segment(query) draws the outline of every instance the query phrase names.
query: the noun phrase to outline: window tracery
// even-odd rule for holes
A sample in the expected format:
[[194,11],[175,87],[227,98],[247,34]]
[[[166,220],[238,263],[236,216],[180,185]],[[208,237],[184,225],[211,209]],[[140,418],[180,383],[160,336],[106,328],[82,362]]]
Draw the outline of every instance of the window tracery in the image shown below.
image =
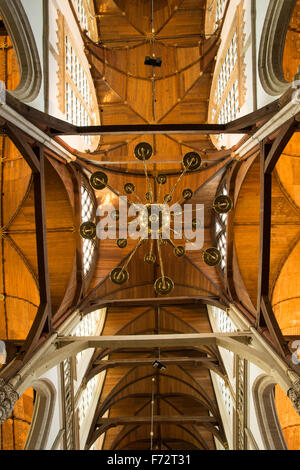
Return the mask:
[[[66,79],[65,84],[65,112],[67,121],[78,126],[87,126],[91,125],[91,111],[93,104],[91,97],[90,88],[87,76],[72,44],[67,34],[65,37],[65,75]],[[84,140],[88,147],[91,143],[91,138],[88,136],[84,136]]]
[[227,412],[230,419],[230,423],[232,423],[234,405],[232,397],[229,388],[223,378],[219,376],[217,376],[217,380],[225,408]]
[[[58,52],[57,58],[58,66],[58,103],[59,109],[67,121],[78,126],[85,126],[96,125],[99,121],[99,113],[94,85],[90,73],[88,63],[82,50],[83,44],[76,43],[72,30],[64,15],[58,10],[57,24]],[[93,148],[97,145],[100,137],[92,136],[83,136],[78,139],[78,146],[82,151]],[[79,4],[79,8],[82,13],[82,8]],[[82,2],[85,8],[86,2]]]
[[216,325],[219,331],[223,333],[228,333],[235,332],[237,329],[232,321],[226,311],[223,310],[216,307],[212,307],[213,311],[213,315],[216,321]]
[[[95,217],[95,205],[94,200],[87,185],[83,183],[81,186],[81,220],[83,224],[83,222],[92,221]],[[82,239],[82,246],[83,264],[84,276],[86,277],[90,271],[94,259],[94,255],[96,247],[96,242],[93,238],[92,240],[86,239]]]
[[[242,0],[237,8],[227,37],[220,49],[213,80],[211,92],[211,98],[209,108],[209,112],[210,122],[218,124],[225,124],[237,119],[240,115],[246,100],[245,53],[245,49],[244,18],[245,12],[243,8],[244,3]],[[218,148],[225,139],[225,135],[221,134],[218,136],[212,136],[212,140]],[[225,2],[223,8],[225,8]]]
[[[104,310],[99,309],[84,316],[76,328],[72,333],[73,336],[81,337],[84,336],[92,336],[98,333],[100,322],[103,321]],[[98,382],[98,378],[99,377],[95,376],[87,383],[81,394],[79,402],[77,407],[78,411],[79,421],[79,425],[81,426],[89,411],[92,402],[95,396],[95,388]],[[76,361],[79,366],[84,359],[85,354],[86,356],[86,351],[82,351],[76,355]]]
[[83,30],[89,31],[88,30],[88,19],[87,14],[86,7],[83,1],[84,0],[73,0],[76,11],[78,18],[78,19]]
[[214,29],[216,30],[218,27],[220,21],[223,17],[225,6],[226,0],[217,0],[216,10],[215,23]]
[[[220,267],[223,272],[225,271],[227,258],[227,222],[228,214],[215,214],[215,229],[216,243],[217,247],[221,254],[221,260]],[[226,177],[221,184],[218,191],[217,195],[228,195],[227,184]]]
[[95,395],[95,389],[97,382],[97,376],[95,376],[87,383],[86,387],[82,392],[78,407],[79,423],[81,427],[88,413],[91,404]]

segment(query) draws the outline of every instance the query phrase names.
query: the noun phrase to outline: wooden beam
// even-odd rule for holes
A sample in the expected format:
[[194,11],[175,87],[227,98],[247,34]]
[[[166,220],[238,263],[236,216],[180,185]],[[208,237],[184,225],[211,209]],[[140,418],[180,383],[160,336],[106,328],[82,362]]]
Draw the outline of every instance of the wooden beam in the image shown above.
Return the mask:
[[45,175],[45,168],[44,161],[45,163],[44,149],[42,146],[34,147],[34,151],[40,163],[40,173],[34,173],[33,178],[34,188],[36,237],[37,249],[38,271],[40,298],[41,303],[46,303],[51,310],[51,304],[50,281],[49,277],[48,254],[47,236],[46,213]]
[[[220,424],[218,420],[215,417],[206,415],[202,416],[185,416],[181,415],[171,416],[154,415],[153,419],[155,424],[166,424],[182,426],[191,425],[204,427],[214,434],[220,436],[220,440],[222,437],[219,431],[215,426]],[[130,416],[126,417],[109,418],[100,418],[96,424],[99,427],[94,432],[88,442],[86,448],[88,448],[104,433],[113,427],[131,425],[146,425],[151,423],[152,416]]]
[[275,167],[277,162],[289,141],[293,135],[299,123],[293,118],[292,118],[283,125],[270,150],[266,158],[264,170],[265,174],[271,174]]
[[43,112],[36,109],[20,101],[16,98],[8,91],[6,93],[6,105],[10,107],[17,112],[22,116],[33,124],[45,131],[53,127],[57,133],[71,132],[75,132],[76,126],[66,121],[61,120]]
[[[105,370],[125,366],[133,367],[146,366],[152,365],[153,362],[157,360],[157,356],[152,358],[123,359],[109,360],[97,360],[93,362],[93,366],[88,373],[86,378],[87,382],[100,373]],[[215,370],[219,367],[219,361],[214,358],[209,358],[205,357],[201,358],[177,357],[170,358],[162,357],[159,361],[167,366],[176,365],[184,366],[189,367],[202,367]],[[222,373],[219,371],[220,375]]]
[[[199,358],[181,357],[174,357],[170,358],[166,357],[163,357],[159,360],[163,363],[167,365],[177,365],[182,364],[196,367],[200,365],[207,364],[217,364],[219,363],[216,358],[204,357]],[[113,367],[112,368],[124,365],[150,365],[157,360],[157,356],[152,358],[125,359],[107,360],[98,360],[94,361],[93,365],[108,366],[109,368]]]
[[258,280],[257,303],[257,326],[261,327],[265,327],[264,317],[261,314],[261,300],[262,296],[268,296],[269,292],[270,253],[271,227],[271,207],[272,185],[272,175],[264,172],[265,166],[265,162],[272,147],[271,143],[261,142],[260,163],[260,228],[259,261]]
[[40,173],[40,162],[31,147],[26,140],[25,134],[12,124],[8,123],[6,125],[6,131],[8,136],[12,141],[34,173]]
[[[273,115],[290,101],[291,95],[291,90],[288,90],[283,97],[264,107],[230,123],[224,124],[150,124],[128,125],[116,125],[94,126],[77,127],[65,121],[56,118],[33,108],[23,103],[18,100],[8,92],[6,94],[6,104],[16,111],[26,119],[52,136],[75,135],[127,135],[150,134],[209,134],[251,134],[257,128],[257,124],[263,121]],[[293,129],[296,130],[298,122],[294,121]]]
[[[90,136],[97,135],[123,135],[166,134],[201,134],[208,135],[206,134],[237,133],[245,133],[237,131],[232,132],[227,130],[226,125],[220,124],[148,124],[144,124],[130,125],[129,124],[117,125],[87,126],[77,127],[75,132],[64,132],[63,135],[85,135]],[[52,130],[52,135],[60,135],[53,130]]]
[[4,23],[3,20],[0,20],[0,36],[8,36],[8,34]]
[[51,298],[48,259],[47,231],[46,220],[46,197],[45,192],[44,149],[41,145],[32,149],[39,163],[40,172],[33,172],[34,196],[35,213],[36,235],[37,259],[39,284],[40,304],[38,311],[23,348],[26,356],[31,353],[37,344],[44,330],[48,333],[52,331],[52,317]]
[[175,347],[179,348],[181,347],[209,345],[216,345],[218,340],[226,339],[226,340],[230,339],[247,344],[252,336],[252,332],[244,331],[243,332],[223,333],[209,333],[187,334],[148,335],[132,335],[128,336],[124,335],[118,336],[85,336],[81,337],[71,336],[58,337],[56,343],[61,347],[68,344],[71,344],[90,348],[108,348],[112,349],[125,348],[138,348],[143,347],[147,348],[160,347]]
[[283,356],[289,354],[288,345],[283,336],[273,311],[269,298],[270,261],[271,251],[271,225],[272,203],[272,172],[280,156],[294,132],[295,128],[296,122],[293,118],[284,125],[272,144],[265,141],[261,142],[260,163],[260,238],[259,259],[258,280],[257,303],[257,313],[256,326],[259,328],[267,328],[271,336],[274,345],[278,351]]
[[106,308],[126,308],[144,306],[157,306],[186,305],[210,305],[218,307],[222,309],[227,307],[217,298],[211,297],[193,296],[195,297],[168,297],[164,298],[160,297],[155,298],[133,299],[122,299],[116,300],[110,299],[106,300],[106,299],[93,300],[88,303],[83,303],[82,306],[81,311],[83,314],[87,314],[97,309]]
[[232,131],[245,129],[243,130],[247,131],[251,130],[251,129],[263,120],[267,120],[274,115],[283,107],[282,103],[278,100],[277,100],[247,115],[233,121],[227,124],[227,129],[230,129]]
[[270,302],[268,296],[262,296],[261,303],[261,309],[265,322],[277,349],[283,356],[290,355],[290,351],[287,343],[283,335],[279,326]]
[[[206,415],[200,416],[188,416],[178,415],[172,416],[154,415],[153,419],[155,424],[159,423],[162,424],[178,424],[185,425],[189,424],[194,425],[199,425],[208,423],[214,425],[218,425],[218,421],[215,417]],[[100,418],[96,424],[106,430],[112,427],[123,425],[141,424],[142,425],[151,423],[151,416],[120,416],[122,417],[106,418]]]

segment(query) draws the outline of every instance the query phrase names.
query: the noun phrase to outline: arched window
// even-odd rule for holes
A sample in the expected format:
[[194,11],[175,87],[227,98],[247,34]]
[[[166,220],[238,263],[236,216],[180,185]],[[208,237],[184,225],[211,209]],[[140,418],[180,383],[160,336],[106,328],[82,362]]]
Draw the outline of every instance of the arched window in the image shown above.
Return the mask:
[[80,26],[80,29],[86,34],[94,41],[97,42],[99,38],[95,8],[93,0],[73,0],[74,9]]
[[[224,272],[226,266],[227,256],[227,214],[215,214],[215,232],[217,248],[218,248],[221,254],[222,260],[221,258],[220,269]],[[221,184],[217,193],[217,196],[222,195],[228,195],[227,182],[226,178],[224,178]]]
[[[56,58],[57,62],[58,92],[58,108],[67,121],[77,126],[85,127],[99,123],[99,109],[97,103],[96,93],[88,62],[83,50],[84,44],[76,38],[76,32],[72,28],[71,23],[69,18],[65,16],[58,10],[57,26],[57,49],[58,55]],[[97,145],[99,140],[99,136],[76,136],[74,146],[82,151],[94,149]],[[74,14],[77,15],[77,8],[74,1]],[[82,14],[83,11],[79,4],[79,9]]]
[[227,411],[230,422],[232,424],[234,406],[232,397],[229,388],[223,378],[218,375],[216,375],[217,380],[220,391],[225,409]]
[[[88,183],[84,179],[81,186],[81,222],[94,221],[95,223],[96,209],[96,205],[94,197],[91,189]],[[95,259],[95,251],[97,247],[97,239],[90,240],[86,239],[82,239],[83,270],[84,274],[85,280],[87,280],[88,276],[92,269],[93,262]]]
[[97,384],[98,380],[98,376],[94,376],[87,384],[86,387],[82,392],[78,407],[79,417],[79,424],[81,427],[89,411],[92,402],[95,396],[95,388]]
[[83,0],[73,0],[73,1],[76,11],[78,19],[83,30],[88,31],[88,19],[86,9],[86,7]]
[[213,111],[213,115],[217,117],[218,124],[224,124],[234,120],[237,118],[240,111],[239,100],[239,89],[238,78],[233,81],[232,86],[231,84],[233,76],[233,72],[238,61],[238,44],[237,31],[234,31],[233,35],[220,71],[218,78],[216,90],[215,95],[216,93],[215,99],[216,107]]
[[[85,316],[84,317],[73,332],[72,335],[80,337],[81,336],[93,336],[97,330],[103,311],[101,310],[97,310]],[[85,351],[82,351],[76,355],[77,361],[79,362],[83,355],[84,355]]]
[[218,331],[222,333],[226,333],[235,332],[237,329],[229,316],[226,311],[216,307],[212,307],[211,309],[213,313],[213,317],[215,318],[216,324]]
[[216,10],[215,25],[215,30],[218,28],[219,24],[220,21],[222,20],[224,12],[226,1],[227,0],[217,0]]
[[[89,126],[92,122],[91,118],[92,114],[93,104],[91,97],[90,88],[88,78],[74,47],[74,46],[67,34],[65,37],[65,70],[66,74],[65,91],[65,112],[67,121],[78,126]],[[88,147],[91,145],[91,138],[88,136],[84,136],[84,140]]]
[[[86,420],[92,419],[92,410],[96,405],[105,374],[95,375],[92,379],[87,382],[85,386],[81,389],[80,396],[76,404],[76,408],[78,413],[78,422],[80,430],[84,435],[84,429],[87,430],[87,424]],[[101,335],[106,315],[106,309],[99,309],[86,315],[83,318],[74,330],[73,329],[72,335],[79,337],[86,336],[92,336]],[[80,384],[86,372],[88,367],[94,350],[90,349],[81,352],[76,355],[76,376]]]

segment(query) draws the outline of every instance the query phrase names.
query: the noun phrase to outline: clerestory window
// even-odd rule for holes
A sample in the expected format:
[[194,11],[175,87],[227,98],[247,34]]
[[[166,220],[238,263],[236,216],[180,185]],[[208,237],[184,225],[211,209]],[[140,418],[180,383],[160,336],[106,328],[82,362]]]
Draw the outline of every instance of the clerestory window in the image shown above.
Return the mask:
[[[95,214],[96,210],[94,200],[88,185],[82,184],[81,189],[81,222],[93,221],[95,218]],[[82,238],[82,243],[83,265],[84,275],[86,278],[90,271],[94,259],[94,255],[96,248],[96,240],[92,239],[92,240]]]
[[[215,232],[217,248],[218,248],[221,254],[221,260],[220,267],[222,271],[225,271],[227,259],[227,222],[228,214],[215,214]],[[226,177],[222,182],[216,195],[228,195],[227,184]]]

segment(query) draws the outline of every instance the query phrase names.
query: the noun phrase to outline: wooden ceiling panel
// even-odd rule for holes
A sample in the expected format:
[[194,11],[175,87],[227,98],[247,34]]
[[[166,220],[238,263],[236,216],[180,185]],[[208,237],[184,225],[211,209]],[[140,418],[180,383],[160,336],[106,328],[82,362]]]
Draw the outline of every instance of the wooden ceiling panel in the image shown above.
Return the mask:
[[139,79],[143,82],[146,82],[142,79],[151,79],[152,75],[152,67],[144,64],[145,57],[151,55],[151,46],[149,42],[143,42],[136,46],[132,46],[128,43],[126,50],[127,52],[127,60],[126,67],[124,67],[124,72],[128,74],[128,76],[132,76]]
[[166,124],[174,124],[178,123],[178,119],[184,119],[186,124],[198,122],[205,122],[207,117],[207,111],[206,106],[201,107],[197,104],[197,109],[191,107],[189,102],[182,101],[176,106],[161,119],[161,123]]
[[103,112],[101,113],[102,119],[102,125],[122,125],[125,121],[129,124],[141,124],[145,123],[145,119],[139,115],[132,109],[128,105],[124,104],[117,104],[112,107],[108,107],[102,108]]
[[3,183],[2,192],[4,196],[3,201],[1,226],[5,226],[8,225],[16,215],[29,189],[31,182],[31,175],[32,173],[30,168],[15,147],[11,141],[7,138],[0,137],[0,152],[5,156],[3,164],[3,176],[2,174]]
[[[180,36],[184,35],[188,36],[195,35],[199,35],[203,34],[203,28],[205,17],[205,12],[201,7],[196,9],[178,9],[167,24],[159,31],[159,37],[172,36]],[[199,3],[195,1],[194,5],[198,4],[199,7]]]
[[107,106],[118,103],[123,103],[124,100],[111,88],[105,80],[99,78],[95,82],[96,86],[96,90],[98,98],[98,103],[100,111],[101,112],[103,112],[105,106]]
[[5,274],[3,280],[3,293],[5,294],[4,305],[5,313],[4,311],[5,325],[5,330],[1,332],[1,337],[9,339],[25,339],[28,333],[36,314],[39,303],[39,293],[37,284],[21,253],[17,251],[13,245],[6,239],[3,244]]
[[95,6],[95,10],[100,13],[106,13],[111,12],[111,13],[115,12],[116,13],[120,13],[120,8],[117,3],[113,0],[94,0]]
[[137,37],[143,37],[142,33],[135,27],[129,23],[128,19],[122,14],[100,14],[99,23],[99,40],[108,43],[116,38],[120,41],[126,42],[127,39],[133,39]]
[[148,81],[144,81],[138,80],[134,78],[128,78],[127,85],[127,101],[130,106],[135,112],[139,116],[146,122],[151,122],[153,119],[153,113],[151,105],[147,99],[152,98],[152,83]]
[[163,80],[156,81],[155,86],[156,97],[155,112],[155,117],[157,122],[161,122],[163,118],[177,103],[178,97],[179,99],[178,81],[176,76],[172,76]]
[[296,210],[300,213],[300,187],[299,183],[300,173],[300,165],[299,146],[300,142],[299,137],[296,132],[286,147],[278,162],[276,166],[276,172],[283,190],[286,192],[296,206]]
[[148,318],[149,311],[153,314],[151,307],[132,307],[125,311],[117,308],[110,308],[108,312],[109,316],[106,320],[103,332],[103,335],[107,335],[110,336],[118,334],[126,334],[125,332],[128,325],[140,318],[145,316]]

